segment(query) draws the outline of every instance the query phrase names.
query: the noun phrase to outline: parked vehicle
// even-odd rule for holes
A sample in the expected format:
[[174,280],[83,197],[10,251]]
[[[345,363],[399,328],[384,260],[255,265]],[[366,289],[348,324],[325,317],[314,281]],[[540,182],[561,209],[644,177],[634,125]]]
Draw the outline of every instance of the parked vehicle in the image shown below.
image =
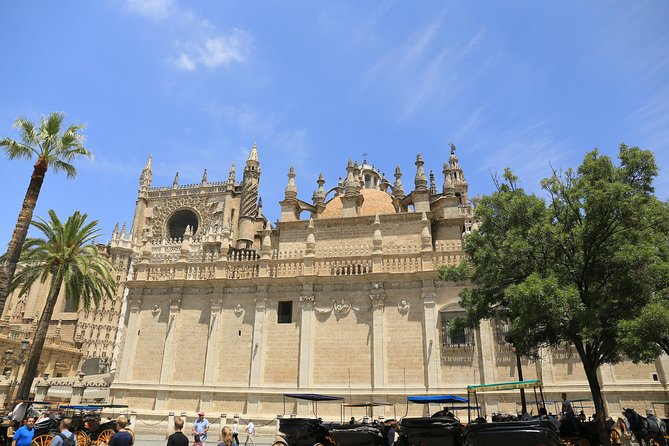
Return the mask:
[[[535,418],[524,421],[495,421],[489,422],[481,414],[480,409],[477,409],[472,419],[472,410],[468,411],[468,425],[463,431],[463,446],[515,446],[519,445],[532,446],[561,446],[561,442],[557,428],[547,418]],[[540,407],[545,407],[541,384],[539,380],[520,381],[468,386],[468,400],[478,406],[478,395],[485,392],[529,389],[533,389],[538,413]]]

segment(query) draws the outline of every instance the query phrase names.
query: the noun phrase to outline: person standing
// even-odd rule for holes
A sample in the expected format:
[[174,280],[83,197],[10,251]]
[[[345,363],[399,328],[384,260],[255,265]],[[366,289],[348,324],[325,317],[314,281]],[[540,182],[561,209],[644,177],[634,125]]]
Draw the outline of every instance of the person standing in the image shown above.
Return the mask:
[[128,421],[125,416],[119,416],[116,421],[117,429],[118,431],[111,437],[109,441],[108,446],[131,446],[134,442],[134,438],[133,434],[126,429]]
[[238,445],[239,445],[238,432],[239,425],[239,421],[238,418],[235,418],[233,423],[232,430],[232,434],[234,442]]
[[25,422],[25,424],[15,431],[13,439],[12,446],[30,446],[34,437],[34,425],[35,417],[29,417]]
[[206,441],[207,435],[209,428],[209,421],[205,418],[205,414],[202,410],[198,414],[198,419],[196,419],[193,425],[192,432],[194,439],[194,444],[200,444],[204,446]]
[[226,427],[223,427],[221,432],[222,438],[222,442],[219,443],[218,446],[238,446],[238,443],[235,442],[232,431],[229,426],[224,426]]
[[250,441],[252,445],[255,445],[254,439],[255,433],[255,426],[251,419],[249,421],[245,430],[246,434],[247,432],[247,437],[245,441],[245,445],[247,445],[249,441]]
[[190,440],[183,434],[182,430],[184,426],[183,418],[177,416],[174,420],[174,428],[175,432],[171,435],[170,435],[168,439],[167,446],[188,446]]
[[562,399],[562,408],[561,412],[564,416],[565,415],[569,413],[573,414],[574,413],[573,408],[570,401],[567,399],[567,395],[566,393],[562,393],[561,395]]
[[50,444],[50,446],[77,446],[77,440],[76,436],[69,430],[71,426],[71,418],[65,418],[61,420],[59,427],[60,429],[60,433],[56,435]]

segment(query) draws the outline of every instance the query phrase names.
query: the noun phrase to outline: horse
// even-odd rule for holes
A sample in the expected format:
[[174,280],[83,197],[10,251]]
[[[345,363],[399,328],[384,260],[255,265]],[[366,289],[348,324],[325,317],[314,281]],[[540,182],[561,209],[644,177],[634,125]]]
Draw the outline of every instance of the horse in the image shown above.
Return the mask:
[[632,446],[632,432],[628,429],[627,419],[619,417],[610,432],[610,438],[612,446]]
[[631,429],[640,445],[652,446],[657,443],[662,446],[666,446],[667,444],[666,439],[664,438],[667,433],[665,422],[663,420],[654,417],[655,421],[652,421],[640,415],[633,409],[623,409],[623,413],[629,422]]

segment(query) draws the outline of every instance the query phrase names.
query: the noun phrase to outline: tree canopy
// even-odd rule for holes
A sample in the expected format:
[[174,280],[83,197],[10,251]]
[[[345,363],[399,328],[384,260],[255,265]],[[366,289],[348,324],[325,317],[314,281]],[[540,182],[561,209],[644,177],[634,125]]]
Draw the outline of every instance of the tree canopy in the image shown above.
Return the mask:
[[[553,171],[553,175],[540,183],[546,198],[526,193],[518,184],[518,179],[507,169],[493,194],[481,198],[477,204],[476,217],[480,223],[479,230],[468,236],[465,245],[474,286],[461,293],[461,304],[466,311],[466,325],[476,326],[480,320],[498,316],[508,319],[515,347],[528,356],[540,348],[567,343],[575,347],[583,364],[597,412],[603,415],[604,405],[596,372],[600,364],[621,362],[625,353],[620,340],[621,321],[634,319],[652,300],[656,292],[666,286],[668,267],[669,205],[655,198],[652,183],[658,172],[652,152],[621,144],[617,164],[609,156],[602,156],[596,149],[588,153],[577,170]],[[449,269],[444,269],[441,277],[447,280]]]
[[5,154],[10,160],[21,159],[36,160],[30,180],[15,227],[6,254],[0,262],[0,314],[3,309],[22,249],[47,170],[51,167],[54,172],[64,171],[68,178],[74,178],[77,172],[72,162],[79,157],[92,158],[91,153],[83,146],[84,138],[81,132],[83,125],[79,124],[70,125],[67,129],[62,128],[65,117],[63,113],[54,112],[47,116],[43,116],[38,127],[26,118],[17,118],[13,125],[19,132],[21,137],[20,141],[9,138],[0,139],[0,145],[3,149]]
[[19,387],[17,399],[27,399],[30,393],[30,388],[37,369],[56,301],[63,288],[65,301],[72,302],[76,309],[82,301],[84,308],[88,309],[92,302],[96,307],[102,298],[113,298],[116,285],[114,278],[114,268],[110,261],[100,253],[93,243],[99,233],[97,220],[87,222],[87,215],[76,212],[63,223],[53,210],[49,210],[49,220],[40,219],[31,224],[44,234],[44,238],[27,238],[19,262],[19,271],[11,282],[10,290],[18,289],[20,295],[25,295],[36,282],[44,283],[49,282],[47,299],[38,323],[35,336]]

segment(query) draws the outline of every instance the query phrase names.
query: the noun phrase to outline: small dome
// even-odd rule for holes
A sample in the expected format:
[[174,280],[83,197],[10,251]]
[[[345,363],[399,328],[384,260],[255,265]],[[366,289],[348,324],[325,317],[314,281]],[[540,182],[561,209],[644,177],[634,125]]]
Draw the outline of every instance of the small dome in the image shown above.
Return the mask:
[[[392,196],[385,192],[378,189],[362,189],[360,192],[364,199],[360,213],[361,216],[381,214],[392,214],[397,213],[392,202]],[[341,197],[335,197],[326,204],[326,208],[319,218],[342,218],[342,204]]]

